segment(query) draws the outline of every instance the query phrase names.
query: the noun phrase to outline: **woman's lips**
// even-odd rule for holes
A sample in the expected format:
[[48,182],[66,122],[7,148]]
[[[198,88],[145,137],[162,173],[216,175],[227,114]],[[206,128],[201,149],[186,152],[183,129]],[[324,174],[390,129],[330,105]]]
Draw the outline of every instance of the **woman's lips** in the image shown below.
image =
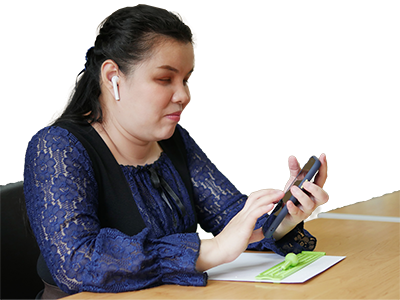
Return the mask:
[[176,112],[175,112],[171,114],[166,115],[167,118],[173,121],[178,122],[180,121],[180,117],[182,112],[180,111]]

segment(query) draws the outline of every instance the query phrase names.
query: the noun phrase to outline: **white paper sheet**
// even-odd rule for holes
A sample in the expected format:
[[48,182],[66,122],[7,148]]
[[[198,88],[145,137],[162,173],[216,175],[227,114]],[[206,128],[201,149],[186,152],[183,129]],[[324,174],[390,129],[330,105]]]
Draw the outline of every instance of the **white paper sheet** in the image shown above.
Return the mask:
[[[256,280],[255,277],[262,272],[270,268],[283,261],[284,261],[284,257],[276,254],[266,253],[242,253],[236,260],[230,263],[215,267],[207,271],[210,280],[242,281],[261,282],[276,282],[269,280]],[[282,283],[302,283],[324,271],[345,258],[345,256],[329,256],[325,255],[319,259],[295,273],[287,277],[281,281],[275,281]]]

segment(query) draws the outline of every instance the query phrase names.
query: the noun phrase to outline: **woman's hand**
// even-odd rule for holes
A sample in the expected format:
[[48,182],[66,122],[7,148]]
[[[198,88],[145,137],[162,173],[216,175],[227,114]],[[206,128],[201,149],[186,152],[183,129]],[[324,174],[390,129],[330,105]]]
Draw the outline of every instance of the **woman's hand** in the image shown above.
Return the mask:
[[222,232],[212,239],[201,241],[200,251],[196,266],[197,271],[203,271],[221,264],[230,262],[234,260],[247,248],[250,243],[256,242],[261,240],[265,237],[262,232],[262,228],[254,230],[257,219],[270,211],[279,200],[283,197],[284,193],[278,190],[262,190],[251,194],[248,198],[244,207],[225,227]]
[[[304,183],[303,188],[310,193],[310,197],[296,186],[292,186],[290,190],[292,194],[300,203],[296,206],[290,200],[286,203],[288,210],[288,215],[284,218],[282,222],[278,227],[273,236],[277,241],[290,231],[298,224],[308,218],[317,207],[327,202],[329,198],[328,194],[322,189],[327,179],[327,164],[326,155],[322,154],[319,159],[321,163],[321,166],[317,175],[313,183],[309,182]],[[285,189],[289,186],[296,176],[300,171],[300,166],[295,157],[291,156],[289,160],[290,177]]]

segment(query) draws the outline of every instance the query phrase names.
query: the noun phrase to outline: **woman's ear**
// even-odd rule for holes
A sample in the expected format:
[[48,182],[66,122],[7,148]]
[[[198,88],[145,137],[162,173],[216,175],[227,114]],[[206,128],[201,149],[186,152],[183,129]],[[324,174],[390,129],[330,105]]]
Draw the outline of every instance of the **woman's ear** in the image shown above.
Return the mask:
[[118,89],[119,75],[120,71],[118,66],[114,61],[109,59],[104,62],[103,63],[101,67],[101,77],[102,93],[106,93],[108,99],[111,95],[111,97],[115,98],[115,100],[119,101],[119,93]]

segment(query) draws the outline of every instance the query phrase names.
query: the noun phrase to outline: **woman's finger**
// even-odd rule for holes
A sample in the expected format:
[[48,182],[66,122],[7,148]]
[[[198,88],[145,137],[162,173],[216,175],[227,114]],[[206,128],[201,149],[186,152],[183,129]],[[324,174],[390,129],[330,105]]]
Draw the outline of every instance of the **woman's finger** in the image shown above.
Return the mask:
[[310,193],[315,202],[317,206],[319,206],[326,203],[329,199],[329,197],[328,193],[319,186],[314,183],[308,182],[306,182],[303,186],[306,191]]
[[300,171],[301,170],[300,165],[295,156],[290,156],[288,160],[288,164],[290,173],[290,176],[294,177],[298,176],[297,175]]
[[311,215],[311,214],[316,207],[316,203],[305,193],[299,188],[297,186],[293,186],[291,189],[292,195],[297,199],[301,206],[301,210],[307,215]]
[[327,174],[328,168],[327,163],[327,159],[325,154],[321,154],[320,158],[319,159],[321,163],[318,174],[316,176],[314,182],[316,184],[322,188],[324,185],[327,179]]
[[250,194],[246,202],[247,207],[253,203],[253,202],[258,201],[262,199],[266,200],[267,202],[274,203],[278,202],[283,196],[284,194],[281,190],[273,189],[264,189],[266,190],[261,190]]
[[285,192],[289,187],[290,185],[298,174],[299,174],[300,170],[301,170],[300,165],[297,160],[296,157],[292,156],[290,156],[288,160],[288,163],[290,175],[289,179],[286,184],[284,190]]

